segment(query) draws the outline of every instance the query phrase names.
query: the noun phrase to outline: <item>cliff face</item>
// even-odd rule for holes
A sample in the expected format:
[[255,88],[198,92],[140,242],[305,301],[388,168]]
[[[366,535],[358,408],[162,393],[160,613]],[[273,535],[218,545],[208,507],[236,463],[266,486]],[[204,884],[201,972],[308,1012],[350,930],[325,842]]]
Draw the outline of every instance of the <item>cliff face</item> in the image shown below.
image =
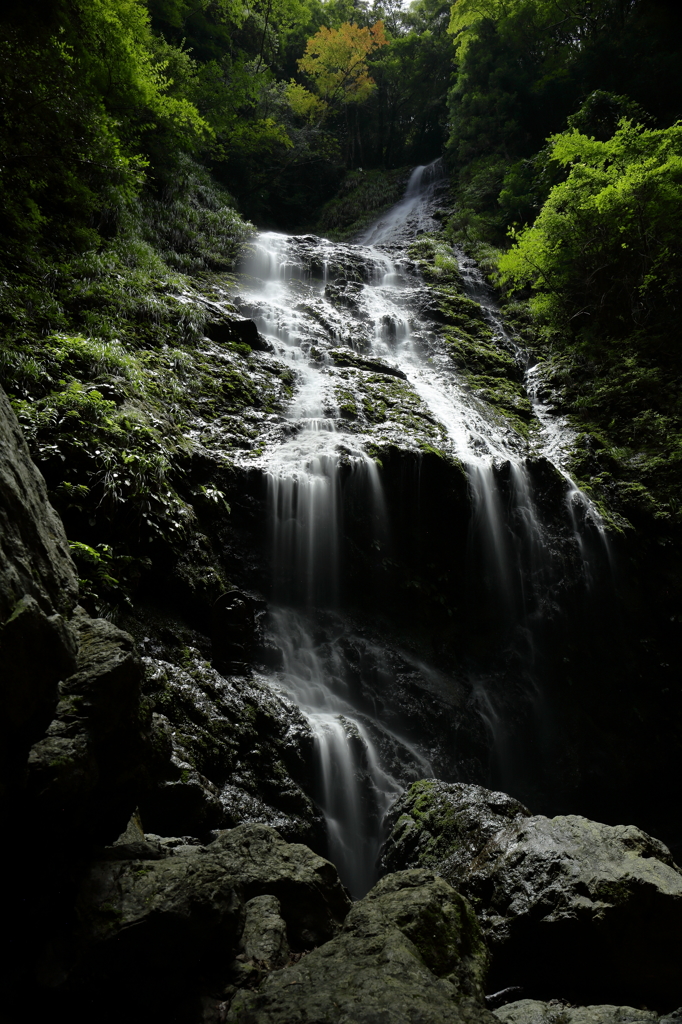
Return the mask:
[[5,848],[5,868],[11,861],[16,883],[8,894],[7,910],[14,938],[5,979],[15,991],[52,970],[49,949],[56,923],[72,916],[73,889],[82,866],[96,844],[115,838],[153,777],[164,747],[141,700],[142,669],[131,638],[106,620],[90,618],[78,604],[78,580],[61,521],[49,503],[44,480],[32,462],[19,426],[4,392],[0,394],[0,520],[2,528],[0,571],[2,690],[2,812],[19,836],[44,835],[43,842],[30,842],[19,861]]
[[75,670],[77,639],[69,623],[78,599],[78,582],[61,521],[49,503],[45,483],[32,461],[21,430],[5,393],[1,391],[0,399],[0,656],[2,663],[1,721],[3,762],[2,777],[6,799],[21,773],[28,749],[41,735],[53,715],[58,699],[58,684]]

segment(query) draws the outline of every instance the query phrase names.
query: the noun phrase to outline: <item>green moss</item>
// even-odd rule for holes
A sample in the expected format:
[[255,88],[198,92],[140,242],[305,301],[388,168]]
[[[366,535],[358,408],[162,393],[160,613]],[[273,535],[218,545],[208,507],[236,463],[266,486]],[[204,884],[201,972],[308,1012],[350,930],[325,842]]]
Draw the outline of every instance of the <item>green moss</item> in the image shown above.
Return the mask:
[[425,280],[430,284],[442,289],[449,288],[461,293],[463,289],[463,282],[456,257],[450,244],[442,235],[433,235],[425,234],[417,238],[411,245],[408,250],[410,257],[415,260]]
[[625,879],[610,881],[600,881],[594,892],[594,896],[599,900],[614,906],[627,903],[632,899],[632,888]]
[[660,525],[680,523],[682,498],[682,404],[677,377],[647,357],[635,353],[605,352],[601,359],[589,358],[576,346],[564,345],[561,350],[549,348],[541,365],[542,377],[560,398],[577,431],[572,453],[570,469],[579,483],[604,509],[606,522],[616,530],[647,521]]
[[458,832],[456,812],[448,802],[442,799],[438,791],[438,783],[434,780],[422,780],[413,784],[407,792],[410,803],[409,813],[400,817],[398,824],[404,836],[416,829],[415,833],[409,836],[411,842],[417,841],[419,852],[419,865],[425,867],[436,866],[458,846]]
[[523,437],[528,438],[532,412],[530,402],[522,385],[522,373],[513,354],[500,346],[488,325],[480,305],[463,294],[463,283],[452,247],[443,235],[433,236],[422,236],[413,243],[409,251],[435,296],[440,316],[444,322],[442,333],[449,354],[462,377],[474,394]]

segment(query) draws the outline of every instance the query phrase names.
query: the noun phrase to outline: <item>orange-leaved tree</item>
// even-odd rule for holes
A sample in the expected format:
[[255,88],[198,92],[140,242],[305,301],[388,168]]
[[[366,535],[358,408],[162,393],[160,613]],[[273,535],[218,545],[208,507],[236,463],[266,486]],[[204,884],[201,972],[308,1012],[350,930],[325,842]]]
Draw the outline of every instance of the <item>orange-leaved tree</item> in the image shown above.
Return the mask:
[[310,119],[320,119],[329,108],[364,102],[377,86],[369,73],[367,57],[380,47],[388,44],[382,21],[377,21],[375,25],[368,27],[360,27],[351,23],[344,23],[337,29],[330,29],[323,26],[314,36],[308,39],[304,55],[298,62],[299,69],[306,74],[313,84],[315,94],[310,93],[305,87],[292,82],[288,88],[289,101],[295,112]]

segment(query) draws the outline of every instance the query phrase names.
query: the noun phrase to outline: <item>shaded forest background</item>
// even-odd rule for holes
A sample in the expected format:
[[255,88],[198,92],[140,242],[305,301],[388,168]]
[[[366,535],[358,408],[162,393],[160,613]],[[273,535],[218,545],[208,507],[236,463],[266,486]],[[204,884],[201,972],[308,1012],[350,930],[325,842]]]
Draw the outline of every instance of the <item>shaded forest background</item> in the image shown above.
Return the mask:
[[[557,396],[579,432],[571,468],[620,531],[645,525],[654,545],[670,545],[680,524],[682,437],[680,314],[682,273],[682,9],[671,0],[417,0],[409,5],[351,0],[40,0],[4,5],[0,18],[0,325],[0,373],[69,531],[92,600],[100,609],[128,593],[153,548],[180,549],[192,514],[185,479],[184,423],[215,385],[196,373],[196,347],[211,313],[203,300],[227,274],[254,225],[346,237],[402,194],[410,167],[443,156],[452,184],[451,204],[442,211],[445,238],[474,254],[498,289],[508,320],[534,359],[543,362],[545,389]],[[235,408],[255,401],[247,364],[228,395]],[[676,575],[664,584],[679,595],[682,583]]]

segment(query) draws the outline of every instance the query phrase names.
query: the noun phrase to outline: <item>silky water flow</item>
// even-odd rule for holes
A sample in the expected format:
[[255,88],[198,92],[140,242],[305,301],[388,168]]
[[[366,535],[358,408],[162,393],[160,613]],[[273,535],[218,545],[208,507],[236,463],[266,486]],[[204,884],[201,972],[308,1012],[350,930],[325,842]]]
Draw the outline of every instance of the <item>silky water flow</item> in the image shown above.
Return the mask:
[[[438,431],[440,447],[467,469],[471,506],[469,549],[472,571],[482,575],[501,619],[514,624],[532,666],[535,621],[551,584],[552,562],[527,466],[527,445],[476,402],[444,353],[428,343],[435,326],[419,314],[413,299],[423,286],[405,250],[418,233],[438,228],[432,215],[443,183],[440,162],[413,171],[403,200],[371,226],[356,245],[338,244],[314,237],[262,233],[253,241],[241,267],[238,301],[280,361],[288,363],[296,379],[295,392],[284,425],[267,440],[261,464],[267,481],[273,574],[270,623],[283,657],[283,667],[267,680],[302,710],[315,737],[315,793],[327,827],[329,856],[354,896],[363,895],[376,879],[385,815],[405,784],[382,763],[380,736],[411,766],[408,779],[432,776],[429,760],[403,737],[395,734],[361,701],[344,672],[340,648],[341,550],[344,528],[344,496],[353,493],[369,517],[378,548],[390,531],[379,468],[367,451],[371,439],[340,414],[334,352],[355,350],[379,361],[407,383]],[[534,394],[532,369],[527,379],[545,454],[566,477],[566,512],[588,577],[591,550],[607,543],[599,517],[562,468],[565,429]],[[513,774],[514,759],[503,716],[483,675],[473,681],[472,692],[504,776]],[[494,336],[508,348],[512,345],[489,292],[475,265],[459,252],[459,262],[467,294],[480,304]],[[542,718],[542,696],[529,669],[527,692]]]

